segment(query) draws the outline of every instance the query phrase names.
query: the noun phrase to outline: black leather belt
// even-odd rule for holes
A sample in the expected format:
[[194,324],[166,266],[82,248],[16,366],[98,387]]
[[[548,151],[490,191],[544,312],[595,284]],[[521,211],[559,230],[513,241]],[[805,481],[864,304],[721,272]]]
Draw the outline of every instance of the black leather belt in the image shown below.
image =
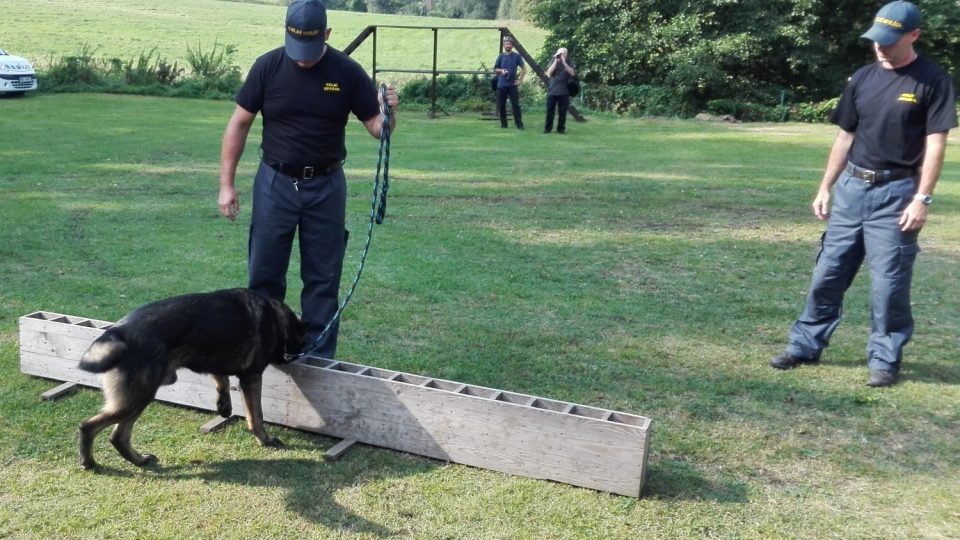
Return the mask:
[[339,170],[342,166],[343,162],[338,160],[324,164],[314,165],[295,165],[284,163],[266,163],[272,168],[278,172],[297,179],[308,180],[317,176],[324,176]]
[[917,176],[917,169],[901,169],[873,170],[865,169],[858,167],[852,163],[848,162],[845,171],[851,175],[862,180],[868,184],[877,184],[909,178]]

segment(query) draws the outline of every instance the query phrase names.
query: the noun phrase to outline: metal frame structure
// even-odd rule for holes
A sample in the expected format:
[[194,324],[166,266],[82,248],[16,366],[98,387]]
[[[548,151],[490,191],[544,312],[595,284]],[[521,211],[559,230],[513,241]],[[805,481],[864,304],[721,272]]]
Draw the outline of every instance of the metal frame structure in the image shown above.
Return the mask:
[[[437,65],[438,55],[438,36],[440,30],[498,30],[497,53],[501,50],[502,39],[508,35],[512,38],[514,47],[540,79],[546,85],[548,78],[545,72],[518,40],[508,27],[455,27],[396,25],[371,25],[362,30],[354,40],[343,49],[344,54],[351,55],[368,37],[372,36],[372,77],[376,83],[379,73],[401,73],[430,74],[432,83],[431,96],[431,110],[429,116],[435,119],[438,110],[442,110],[437,104],[437,77],[441,74],[491,75],[493,71],[473,70],[440,70]],[[432,69],[428,70],[392,67],[386,68],[377,67],[377,31],[381,28],[420,30],[431,30],[433,35],[432,62]],[[577,122],[585,122],[583,115],[571,104],[569,108],[569,112]]]

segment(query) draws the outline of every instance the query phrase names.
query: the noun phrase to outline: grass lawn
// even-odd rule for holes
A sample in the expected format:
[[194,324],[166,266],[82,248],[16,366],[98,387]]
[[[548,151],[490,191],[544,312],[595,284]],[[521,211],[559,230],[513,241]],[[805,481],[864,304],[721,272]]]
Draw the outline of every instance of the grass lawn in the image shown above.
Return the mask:
[[[29,59],[42,69],[56,59],[80,54],[84,48],[92,49],[94,58],[118,58],[126,62],[154,49],[159,57],[188,69],[187,49],[210,51],[215,43],[235,46],[237,64],[245,75],[256,57],[283,44],[285,6],[218,0],[3,0],[3,20],[16,22],[9,32],[0,33],[0,48]],[[524,21],[482,21],[330,11],[327,24],[333,29],[328,43],[341,50],[369,25],[457,27],[469,27],[463,30],[444,29],[438,32],[437,65],[440,70],[477,70],[483,65],[490,70],[500,49],[498,27],[508,27],[528,51],[538,56],[546,33]],[[377,65],[379,69],[432,69],[434,35],[430,30],[384,28],[377,31]],[[368,38],[352,56],[370,71],[373,57],[372,38]],[[410,78],[408,74],[390,73],[377,78],[389,80]]]
[[[240,422],[209,436],[197,431],[210,415],[156,403],[149,408],[134,431],[134,444],[159,456],[160,466],[141,470],[124,462],[101,436],[94,451],[106,472],[86,473],[77,464],[76,427],[100,407],[100,393],[85,388],[58,402],[40,402],[39,395],[56,383],[21,375],[18,365],[17,317],[39,309],[112,321],[144,302],[179,293],[242,286],[258,132],[252,134],[238,179],[244,207],[235,224],[217,216],[218,146],[232,103],[102,95],[37,95],[0,101],[0,506],[0,537],[31,538],[575,538],[957,538],[960,534],[960,366],[957,362],[960,301],[955,291],[960,269],[960,151],[953,135],[918,259],[913,299],[918,329],[906,352],[901,384],[889,389],[867,389],[864,351],[868,320],[866,272],[849,290],[845,320],[819,365],[781,373],[766,366],[802,305],[822,226],[808,209],[835,131],[830,126],[708,123],[592,117],[565,136],[540,134],[541,111],[527,110],[527,131],[502,130],[472,114],[429,121],[424,113],[401,110],[392,150],[392,181],[386,223],[376,228],[366,271],[342,324],[339,356],[347,361],[643,415],[653,419],[648,481],[640,500],[486,471],[370,447],[356,449],[338,462],[321,460],[335,439],[270,426],[289,448],[281,451],[259,448]],[[377,144],[354,120],[348,131],[349,222],[355,240],[365,233]],[[344,276],[352,279],[362,243],[352,241]],[[294,264],[289,299],[299,298]]]

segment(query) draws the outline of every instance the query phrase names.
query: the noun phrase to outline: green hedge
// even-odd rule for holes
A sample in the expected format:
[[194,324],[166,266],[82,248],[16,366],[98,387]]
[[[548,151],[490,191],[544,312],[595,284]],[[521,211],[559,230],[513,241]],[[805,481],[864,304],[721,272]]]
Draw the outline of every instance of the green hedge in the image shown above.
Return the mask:
[[117,58],[103,59],[95,56],[96,49],[85,43],[78,54],[56,58],[45,71],[41,70],[38,76],[43,82],[40,91],[54,93],[77,92],[96,92],[218,99],[232,99],[241,84],[241,71],[234,61],[236,46],[215,43],[211,49],[205,51],[198,45],[197,49],[188,49],[188,67],[181,67],[175,62],[171,63],[159,56],[154,49],[142,51],[138,56],[127,60]]

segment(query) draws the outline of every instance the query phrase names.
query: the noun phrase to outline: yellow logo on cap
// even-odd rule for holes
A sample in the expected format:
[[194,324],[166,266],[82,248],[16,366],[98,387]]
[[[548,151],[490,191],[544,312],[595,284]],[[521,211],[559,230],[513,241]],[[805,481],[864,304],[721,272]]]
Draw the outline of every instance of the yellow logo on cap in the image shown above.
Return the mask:
[[883,17],[876,17],[874,22],[887,25],[898,29],[902,28],[902,23],[898,21],[890,19]]
[[292,26],[287,26],[287,32],[297,36],[306,37],[314,37],[320,34],[322,30],[321,29],[311,30],[307,30],[296,28]]
[[324,84],[324,92],[334,92],[339,93],[341,90],[339,86],[339,83],[333,82],[329,82]]
[[911,103],[916,104],[917,100],[916,95],[912,93],[901,93],[899,97],[898,96],[898,101]]

